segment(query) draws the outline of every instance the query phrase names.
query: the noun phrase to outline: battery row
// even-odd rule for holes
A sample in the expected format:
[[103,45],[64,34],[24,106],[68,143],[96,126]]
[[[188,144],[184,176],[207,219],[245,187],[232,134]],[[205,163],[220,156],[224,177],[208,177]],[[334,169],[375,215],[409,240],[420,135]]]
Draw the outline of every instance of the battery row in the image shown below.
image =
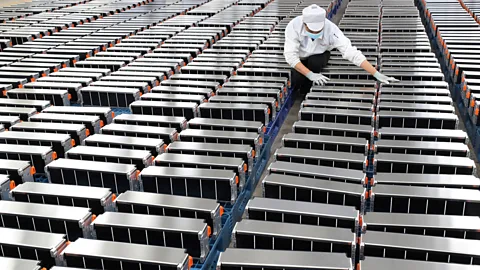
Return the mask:
[[[478,24],[460,4],[456,5],[448,4],[451,8],[450,10],[457,16],[459,24],[453,24],[449,19],[442,14],[442,9],[438,9],[435,3],[432,3],[433,12],[427,18],[430,23],[435,38],[440,47],[441,54],[448,71],[449,78],[456,85],[460,84],[461,90],[460,95],[463,105],[468,111],[471,120],[476,124],[475,105],[476,91],[475,86],[476,72],[474,62],[475,57],[476,41],[475,32]],[[468,40],[464,41],[458,39],[458,35],[463,33],[470,33]],[[430,10],[430,6],[424,6],[425,10]]]
[[[281,56],[281,52],[269,50],[268,45],[277,48],[284,42],[277,37],[266,44],[279,20],[275,18],[258,19],[251,17],[267,5],[269,1],[195,1],[108,1],[79,3],[60,9],[68,14],[52,12],[57,18],[68,15],[89,16],[84,20],[13,41],[0,58],[17,54],[17,58],[5,59],[0,76],[3,97],[0,101],[0,118],[2,126],[0,150],[1,194],[1,263],[11,269],[20,264],[35,268],[59,269],[63,266],[85,269],[184,269],[207,267],[209,255],[217,256],[214,243],[220,237],[225,221],[224,208],[232,207],[255,173],[254,164],[259,163],[267,126],[274,121],[287,96],[290,68],[281,63],[263,68],[271,54]],[[257,61],[246,60],[255,53]],[[29,25],[42,23],[30,19]],[[45,179],[48,183],[33,182]]]
[[[253,265],[264,268],[282,267],[286,269],[374,269],[410,267],[416,269],[473,269],[478,262],[479,254],[469,248],[478,246],[478,179],[475,174],[475,164],[470,157],[467,134],[458,129],[458,121],[448,87],[443,76],[440,64],[431,51],[428,37],[414,1],[355,1],[349,2],[339,27],[382,73],[398,78],[400,82],[388,85],[375,83],[372,77],[349,63],[334,51],[323,74],[331,78],[325,87],[314,86],[306,96],[299,113],[300,120],[294,124],[293,132],[283,137],[282,147],[275,152],[275,160],[269,168],[269,174],[262,180],[263,196],[250,200],[246,208],[245,219],[237,224],[232,235],[232,246],[221,255],[218,265],[226,269],[236,269]],[[269,258],[265,260],[257,258],[247,259],[253,252]],[[313,257],[323,261],[310,264]],[[463,225],[450,226],[460,220]]]
[[[384,258],[399,259],[409,263],[416,261],[433,262],[430,267],[456,266],[460,264],[473,265],[478,264],[478,253],[466,252],[459,247],[479,245],[478,238],[470,234],[469,230],[464,228],[454,232],[449,226],[451,220],[465,218],[463,224],[474,225],[478,216],[476,210],[478,201],[466,197],[477,197],[478,189],[467,184],[455,185],[456,180],[477,182],[475,163],[470,157],[466,133],[458,130],[458,120],[441,67],[430,48],[428,35],[423,24],[420,14],[414,2],[408,1],[397,3],[384,1],[380,50],[381,63],[380,70],[386,74],[401,79],[401,82],[388,85],[380,85],[377,110],[378,126],[378,137],[374,147],[374,177],[371,181],[369,212],[364,216],[364,226],[359,256],[361,268],[372,258]],[[399,223],[393,226],[386,224],[378,226],[378,218]],[[400,87],[402,92],[410,92],[401,96],[387,91]],[[399,65],[395,72],[388,71],[388,67],[393,61]],[[451,139],[447,134],[452,131],[464,139]],[[436,220],[433,227],[426,224],[431,220]],[[402,60],[387,58],[392,56],[404,58]],[[386,134],[393,131],[399,134],[392,136]],[[389,45],[395,46],[395,52]],[[403,116],[393,117],[397,113]],[[408,80],[408,87],[403,83]],[[396,100],[388,100],[393,96]],[[422,86],[425,81],[430,83]],[[429,94],[423,91],[429,89]]]
[[[429,33],[439,53],[448,81],[452,83],[455,87],[452,98],[459,104],[459,111],[466,123],[467,130],[471,136],[473,146],[477,149],[477,142],[475,134],[478,124],[478,73],[479,69],[477,64],[478,56],[478,19],[474,14],[474,4],[467,2],[447,2],[444,3],[438,2],[422,2],[420,6],[426,21],[428,22]],[[479,151],[475,151],[475,155]]]
[[[262,180],[263,198],[257,197],[248,202],[245,212],[245,219],[236,224],[232,233],[230,248],[221,254],[216,269],[239,269],[252,267],[266,269],[351,269],[355,264],[356,237],[353,229],[359,224],[360,211],[364,195],[364,188],[361,183],[365,175],[370,142],[367,138],[357,137],[352,138],[337,134],[320,132],[322,130],[333,132],[347,126],[365,128],[368,139],[373,140],[374,103],[375,99],[374,90],[375,82],[360,78],[354,80],[344,71],[346,67],[353,68],[338,54],[332,53],[326,73],[333,79],[324,87],[314,86],[306,96],[299,113],[299,121],[295,122],[292,132],[285,135],[282,140],[282,146],[274,154],[274,162],[270,165],[268,175]],[[313,2],[276,1],[255,16],[271,16],[277,13],[281,20],[279,25],[285,26],[307,6]],[[347,110],[348,104],[359,104],[366,108],[365,113],[370,121],[366,125],[358,114],[363,112],[357,109]],[[355,88],[357,83],[361,85],[358,89],[372,86],[370,90],[358,95],[354,93],[344,94],[342,89]],[[335,119],[335,112],[349,114],[349,117]],[[316,214],[324,211],[329,212],[332,218],[327,218],[328,214]],[[345,215],[348,219],[336,218]]]

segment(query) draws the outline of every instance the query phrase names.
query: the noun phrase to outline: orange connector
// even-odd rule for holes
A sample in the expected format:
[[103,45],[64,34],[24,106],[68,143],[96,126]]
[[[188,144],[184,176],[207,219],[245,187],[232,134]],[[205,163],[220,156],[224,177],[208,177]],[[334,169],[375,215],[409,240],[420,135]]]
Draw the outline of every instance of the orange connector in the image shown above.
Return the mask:
[[188,269],[192,269],[191,268],[193,265],[193,258],[194,257],[190,256],[188,258]]
[[11,180],[9,186],[10,190],[13,190],[16,186],[16,185],[15,181]]

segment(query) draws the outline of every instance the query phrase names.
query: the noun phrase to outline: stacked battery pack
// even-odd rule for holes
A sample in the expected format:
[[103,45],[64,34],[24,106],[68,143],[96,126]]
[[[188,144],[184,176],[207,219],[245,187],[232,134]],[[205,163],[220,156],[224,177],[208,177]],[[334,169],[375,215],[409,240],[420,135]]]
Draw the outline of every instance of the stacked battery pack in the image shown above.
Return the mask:
[[468,1],[447,1],[443,2],[429,1],[419,2],[419,6],[427,26],[427,33],[439,55],[440,63],[444,72],[446,80],[453,86],[452,93],[452,97],[457,106],[459,113],[464,121],[466,129],[471,139],[474,150],[474,154],[478,156],[478,144],[480,140],[477,139],[479,106],[478,96],[479,88],[478,46],[480,42],[478,28],[479,24],[477,15],[478,11],[478,4]]
[[[363,233],[359,256],[362,268],[368,269],[387,264],[405,268],[418,262],[418,267],[436,269],[447,264],[453,267],[459,264],[479,265],[479,253],[470,248],[479,245],[476,229],[478,216],[478,189],[470,184],[477,182],[475,162],[471,159],[466,133],[457,129],[459,121],[441,67],[430,47],[429,39],[414,1],[383,1],[380,40],[380,69],[384,74],[401,79],[398,83],[380,85],[376,118],[376,129],[378,136],[374,146],[374,178],[367,183],[370,200],[367,213],[364,217]],[[450,22],[438,24],[440,30],[450,27]],[[468,22],[456,21],[452,23],[460,27]],[[452,221],[461,222],[451,228]]]
[[[300,120],[295,123],[293,132],[284,136],[282,146],[274,154],[275,161],[269,166],[269,175],[262,180],[263,198],[253,198],[246,206],[245,219],[236,224],[232,232],[230,248],[221,255],[216,269],[237,269],[247,267],[267,269],[351,269],[355,264],[355,255],[357,251],[355,230],[359,230],[360,211],[364,208],[364,189],[361,184],[365,176],[370,140],[360,137],[333,136],[318,132],[318,126],[343,126],[356,123],[362,130],[363,116],[354,113],[364,112],[369,123],[365,125],[367,136],[371,141],[373,134],[373,110],[374,95],[373,87],[369,94],[351,95],[347,98],[365,101],[366,111],[352,110],[350,116],[335,119],[335,112],[340,110],[327,104],[356,104],[351,100],[337,100],[344,98],[340,91],[335,95],[335,82],[324,93],[321,87],[314,87],[304,100],[299,115]],[[313,3],[309,1],[298,4],[287,1],[281,1],[270,5],[254,17],[265,19],[275,16],[281,20],[272,35],[259,49],[264,56],[257,55],[255,50],[239,72],[248,70],[248,75],[254,75],[258,72],[264,72],[265,67],[278,62],[287,69],[289,68],[282,56],[284,33],[287,24],[294,17],[300,14],[303,8]],[[339,59],[340,65],[329,65],[329,73],[333,80],[341,84],[346,82],[341,75],[341,66],[347,63]],[[269,59],[269,64],[255,67],[263,58]],[[357,83],[375,85],[374,81],[370,82],[359,78]]]

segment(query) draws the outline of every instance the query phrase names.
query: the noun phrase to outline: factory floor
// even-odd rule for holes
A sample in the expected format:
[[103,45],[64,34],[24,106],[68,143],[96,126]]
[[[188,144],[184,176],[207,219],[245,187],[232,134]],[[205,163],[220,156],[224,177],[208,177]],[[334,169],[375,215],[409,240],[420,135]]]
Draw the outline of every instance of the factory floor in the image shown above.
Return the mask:
[[[304,96],[297,95],[294,105],[293,105],[274,142],[271,149],[271,156],[267,164],[266,169],[263,174],[253,194],[254,197],[262,197],[262,191],[261,180],[268,174],[268,170],[269,165],[273,162],[273,155],[277,149],[282,146],[282,139],[285,134],[292,132],[292,127],[294,123],[298,120],[298,113],[300,109],[301,103],[304,99]],[[349,1],[343,1],[336,15],[331,19],[337,26],[339,22],[345,12],[345,10]]]

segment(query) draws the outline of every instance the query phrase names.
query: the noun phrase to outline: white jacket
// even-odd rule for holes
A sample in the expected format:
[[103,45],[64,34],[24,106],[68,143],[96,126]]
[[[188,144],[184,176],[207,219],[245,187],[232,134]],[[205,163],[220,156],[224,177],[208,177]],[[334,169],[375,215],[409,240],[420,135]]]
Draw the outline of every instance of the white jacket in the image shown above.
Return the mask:
[[366,59],[364,55],[356,47],[352,46],[350,41],[335,24],[327,19],[325,21],[324,31],[322,39],[313,40],[307,35],[305,27],[302,20],[302,16],[298,16],[288,23],[285,33],[284,55],[287,62],[292,68],[302,60],[312,55],[324,53],[325,51],[329,51],[335,48],[340,51],[344,59],[348,60],[358,66]]

